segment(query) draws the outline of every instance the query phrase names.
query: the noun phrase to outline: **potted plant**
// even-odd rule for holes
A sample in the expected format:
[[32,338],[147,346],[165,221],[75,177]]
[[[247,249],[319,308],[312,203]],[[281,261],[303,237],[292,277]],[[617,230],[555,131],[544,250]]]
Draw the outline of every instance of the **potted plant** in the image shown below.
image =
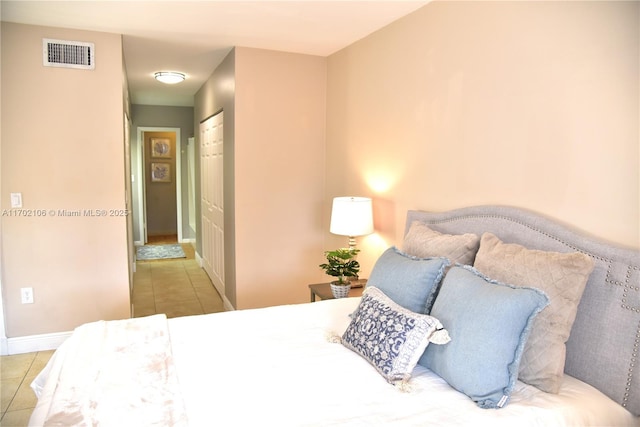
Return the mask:
[[357,277],[360,267],[358,261],[354,259],[359,250],[355,248],[342,248],[324,252],[327,262],[319,265],[326,273],[326,274],[337,278],[337,280],[331,282],[331,290],[335,298],[347,297],[350,289],[350,277]]

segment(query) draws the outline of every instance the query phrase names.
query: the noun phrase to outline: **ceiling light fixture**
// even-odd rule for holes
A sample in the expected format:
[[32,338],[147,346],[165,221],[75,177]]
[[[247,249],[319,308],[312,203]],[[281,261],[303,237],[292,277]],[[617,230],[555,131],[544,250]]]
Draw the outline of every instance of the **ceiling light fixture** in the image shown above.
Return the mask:
[[171,72],[164,71],[160,72],[156,72],[154,75],[155,79],[163,83],[170,84],[174,84],[179,83],[185,80],[185,74],[177,72]]

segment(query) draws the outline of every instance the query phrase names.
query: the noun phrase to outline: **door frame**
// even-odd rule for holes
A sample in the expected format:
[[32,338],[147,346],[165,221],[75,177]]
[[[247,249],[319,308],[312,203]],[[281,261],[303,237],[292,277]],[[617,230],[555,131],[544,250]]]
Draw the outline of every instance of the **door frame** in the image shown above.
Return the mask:
[[144,155],[144,133],[149,132],[174,132],[176,136],[176,148],[175,152],[176,160],[176,177],[175,181],[176,189],[177,229],[179,243],[183,243],[182,222],[182,202],[181,149],[181,129],[173,127],[137,127],[137,156],[138,160],[137,169],[137,173],[139,177],[137,188],[139,197],[138,220],[138,224],[140,232],[141,245],[146,244],[147,240],[146,213],[146,198],[145,194],[146,179],[146,175],[144,171],[144,164],[145,160]]

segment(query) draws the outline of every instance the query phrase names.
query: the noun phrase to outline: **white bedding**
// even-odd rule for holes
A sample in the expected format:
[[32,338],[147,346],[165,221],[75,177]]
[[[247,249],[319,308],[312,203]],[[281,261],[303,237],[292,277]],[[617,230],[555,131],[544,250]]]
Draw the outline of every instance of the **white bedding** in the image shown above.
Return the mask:
[[142,318],[107,322],[103,321],[86,324],[76,329],[71,337],[58,350],[42,372],[31,384],[39,399],[38,404],[31,419],[31,425],[63,426],[74,425],[108,426],[127,425],[135,426],[157,425],[188,426],[187,419],[173,360],[167,320],[163,314]]
[[[189,426],[246,426],[250,425],[309,426],[445,425],[449,426],[488,425],[494,426],[533,425],[563,426],[640,426],[640,420],[591,386],[566,375],[559,395],[547,394],[519,381],[508,405],[501,409],[480,409],[466,396],[454,390],[435,374],[419,366],[415,369],[408,392],[403,392],[387,383],[367,361],[339,344],[329,342],[328,336],[343,333],[350,320],[348,316],[357,306],[359,298],[347,298],[320,302],[169,319],[168,326],[174,365],[179,389]],[[34,388],[42,393],[29,425],[44,425],[51,405],[56,406],[56,389],[69,387],[58,383],[57,374],[72,353],[77,361],[80,348],[68,353],[66,342],[51,360],[50,364],[34,382]],[[125,383],[121,389],[101,390],[105,397],[97,403],[96,412],[114,396],[120,396],[132,387],[145,388],[136,383]],[[96,425],[140,426],[136,419],[122,412],[116,424],[107,420]],[[149,419],[144,425],[168,425],[168,423]]]

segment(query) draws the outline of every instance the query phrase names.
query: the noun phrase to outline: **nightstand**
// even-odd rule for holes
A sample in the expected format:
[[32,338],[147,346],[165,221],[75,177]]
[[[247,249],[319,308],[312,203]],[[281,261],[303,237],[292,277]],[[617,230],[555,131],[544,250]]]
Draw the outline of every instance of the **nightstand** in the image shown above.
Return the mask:
[[[312,284],[308,285],[310,290],[310,301],[315,302],[317,297],[324,300],[334,299],[333,295],[331,291],[330,283],[321,283],[317,284]],[[367,280],[365,279],[360,279],[356,281],[352,281],[352,285],[348,297],[357,297],[361,296],[364,290]]]

